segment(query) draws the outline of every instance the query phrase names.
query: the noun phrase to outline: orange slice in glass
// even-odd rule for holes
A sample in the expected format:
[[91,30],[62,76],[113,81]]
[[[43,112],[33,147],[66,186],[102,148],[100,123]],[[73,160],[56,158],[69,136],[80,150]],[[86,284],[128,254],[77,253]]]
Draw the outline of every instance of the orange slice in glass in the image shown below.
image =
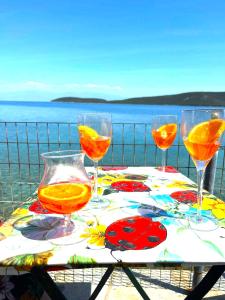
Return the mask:
[[46,186],[39,188],[38,193],[38,197],[40,202],[44,208],[52,212],[63,214],[69,214],[80,209],[85,206],[91,197],[91,188],[89,185],[81,183],[68,182],[66,183],[59,183]]
[[162,138],[166,138],[170,135],[176,133],[177,129],[177,124],[173,123],[169,123],[171,124],[166,124],[162,126],[157,129],[157,132],[160,132],[160,134]]
[[193,143],[204,144],[215,142],[223,133],[225,129],[225,121],[222,119],[213,119],[208,121],[200,123],[193,127],[189,133],[188,138],[189,141]]
[[78,128],[80,134],[83,135],[93,138],[97,138],[99,136],[97,132],[92,128],[88,126],[84,125],[79,125]]
[[73,200],[73,201],[77,199],[85,198],[87,193],[89,192],[88,186],[84,184],[76,183],[58,183],[60,184],[55,184],[46,186],[44,187],[39,190],[39,197],[50,200],[59,201],[66,200],[68,201]]

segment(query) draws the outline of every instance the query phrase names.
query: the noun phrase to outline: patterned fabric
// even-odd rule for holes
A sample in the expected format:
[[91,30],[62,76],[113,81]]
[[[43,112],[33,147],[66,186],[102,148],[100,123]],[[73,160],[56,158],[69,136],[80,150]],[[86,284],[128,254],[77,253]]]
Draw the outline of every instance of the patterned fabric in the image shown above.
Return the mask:
[[[179,264],[225,264],[225,202],[210,194],[205,190],[203,194],[202,215],[215,226],[214,230],[199,231],[191,228],[190,224],[199,207],[196,201],[197,185],[172,167],[167,167],[164,173],[160,168],[146,167],[129,167],[127,168],[100,168],[98,180],[99,186],[99,194],[103,202],[100,207],[87,204],[82,210],[72,214],[72,220],[75,228],[71,234],[63,237],[62,223],[62,216],[43,210],[39,203],[36,195],[24,203],[20,208],[16,209],[9,219],[0,226],[0,266],[4,268],[9,266],[19,270],[29,271],[34,265],[42,265],[50,267],[69,268],[79,265],[114,264],[118,262],[129,263],[154,264],[174,263]],[[88,173],[93,174],[93,168],[87,168]],[[190,245],[192,249],[190,254]]]

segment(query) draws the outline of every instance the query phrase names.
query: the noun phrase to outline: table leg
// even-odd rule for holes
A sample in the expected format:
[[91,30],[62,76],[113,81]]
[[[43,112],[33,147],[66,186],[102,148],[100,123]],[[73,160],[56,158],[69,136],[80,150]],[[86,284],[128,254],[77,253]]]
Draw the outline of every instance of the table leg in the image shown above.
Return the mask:
[[150,300],[150,299],[144,290],[135,277],[131,270],[127,267],[122,266],[123,271],[124,271],[133,284],[134,286],[137,290],[144,300]]
[[34,266],[30,271],[34,278],[41,284],[43,288],[47,293],[51,299],[56,300],[54,299],[61,300],[66,300],[66,298],[52,279],[44,268],[39,266]]
[[90,297],[89,300],[93,300],[96,299],[96,298],[103,287],[108,279],[112,273],[114,269],[114,266],[112,265],[110,265],[107,269],[105,273],[98,284],[94,291]]
[[185,299],[186,300],[199,300],[203,298],[211,289],[217,281],[222,275],[225,270],[225,265],[218,265],[216,266],[212,266],[208,272],[205,276],[200,282],[189,294]]
[[[137,290],[144,300],[150,300],[150,299],[135,277],[131,270],[127,267],[123,266],[121,266],[123,270],[131,281]],[[107,268],[107,269],[105,273],[94,291],[90,297],[89,300],[95,300],[101,290],[112,273],[115,267],[111,265]]]

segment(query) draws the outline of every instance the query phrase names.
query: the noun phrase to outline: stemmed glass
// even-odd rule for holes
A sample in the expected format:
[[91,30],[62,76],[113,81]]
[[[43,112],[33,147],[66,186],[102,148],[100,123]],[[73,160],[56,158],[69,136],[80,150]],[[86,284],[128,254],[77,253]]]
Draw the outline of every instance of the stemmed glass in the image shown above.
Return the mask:
[[163,172],[165,172],[166,160],[166,151],[173,143],[175,139],[177,131],[177,116],[175,115],[156,115],[152,117],[152,134],[154,141],[158,148],[162,149],[162,166],[161,168]]
[[[81,151],[71,150],[64,150],[62,151],[54,151],[41,154],[41,156],[44,161],[44,173],[38,189],[38,199],[43,207],[52,213],[57,214],[64,215],[64,218],[52,217],[52,225],[54,230],[49,230],[46,238],[58,240],[57,244],[73,244],[75,240],[72,238],[64,239],[76,231],[75,229],[80,226],[74,224],[74,223],[71,219],[71,213],[79,210],[87,204],[91,198],[92,192],[92,185],[84,167],[84,155]],[[62,238],[61,241],[57,238]]]
[[105,201],[99,197],[98,192],[98,163],[105,155],[110,147],[112,134],[112,125],[111,114],[105,113],[88,113],[86,114],[80,114],[77,119],[79,135],[80,137],[80,144],[83,151],[88,157],[90,159],[94,162],[94,170],[95,168],[94,177],[94,190],[92,199],[90,203],[92,206],[97,208],[105,206]]
[[198,110],[182,110],[181,127],[181,135],[182,135],[184,144],[192,159],[196,167],[197,173],[197,187],[198,185],[197,194],[197,214],[191,216],[190,220],[190,225],[193,229],[200,230],[212,230],[218,226],[207,217],[202,215],[201,211],[202,207],[202,195],[204,176],[205,171],[206,167],[214,155],[220,147],[220,140],[222,135],[225,128],[224,114],[224,110],[220,109]]

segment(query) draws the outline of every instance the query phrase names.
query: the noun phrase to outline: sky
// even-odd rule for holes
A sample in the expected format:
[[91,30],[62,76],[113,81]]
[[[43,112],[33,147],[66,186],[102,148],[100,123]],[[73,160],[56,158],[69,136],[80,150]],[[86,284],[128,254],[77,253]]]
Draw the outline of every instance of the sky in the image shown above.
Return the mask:
[[225,91],[225,0],[219,0],[102,0],[0,0],[0,100],[37,101],[47,101],[64,96],[105,98],[106,100],[172,94],[197,91]]

